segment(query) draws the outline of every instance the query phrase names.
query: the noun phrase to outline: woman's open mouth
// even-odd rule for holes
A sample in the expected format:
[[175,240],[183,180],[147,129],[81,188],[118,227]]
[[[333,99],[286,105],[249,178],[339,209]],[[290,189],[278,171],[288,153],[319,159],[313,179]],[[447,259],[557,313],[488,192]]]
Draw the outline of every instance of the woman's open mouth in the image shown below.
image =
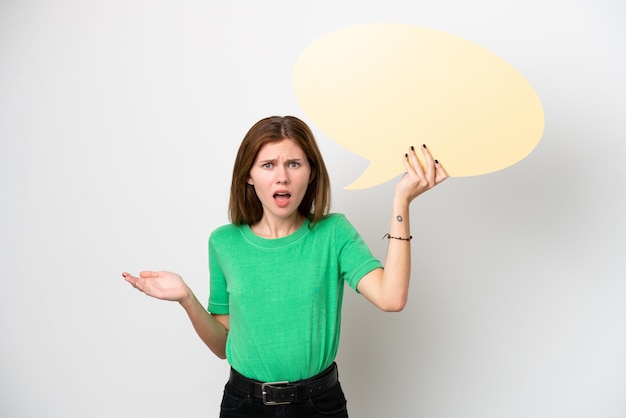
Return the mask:
[[288,204],[291,198],[291,194],[286,192],[278,192],[273,195],[273,197],[278,204],[280,206],[284,206]]

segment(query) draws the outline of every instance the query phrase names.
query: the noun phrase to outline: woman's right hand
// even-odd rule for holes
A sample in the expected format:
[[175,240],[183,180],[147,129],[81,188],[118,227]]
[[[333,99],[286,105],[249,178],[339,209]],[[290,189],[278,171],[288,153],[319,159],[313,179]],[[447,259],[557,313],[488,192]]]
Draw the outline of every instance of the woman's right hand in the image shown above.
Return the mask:
[[191,292],[186,284],[178,274],[170,272],[162,271],[157,272],[153,271],[141,271],[138,278],[126,272],[121,275],[135,288],[149,296],[164,300],[175,301],[182,303],[185,299],[189,297]]

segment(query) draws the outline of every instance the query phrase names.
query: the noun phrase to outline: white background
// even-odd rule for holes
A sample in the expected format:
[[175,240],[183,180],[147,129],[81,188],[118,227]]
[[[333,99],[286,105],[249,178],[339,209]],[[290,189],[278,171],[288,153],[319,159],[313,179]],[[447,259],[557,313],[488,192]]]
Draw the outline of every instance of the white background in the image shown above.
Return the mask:
[[[625,3],[617,0],[433,1],[157,1],[0,0],[0,227],[2,286],[0,290],[0,416],[5,417],[216,417],[229,366],[211,355],[194,333],[182,309],[175,304],[150,299],[131,288],[120,276],[123,270],[170,269],[183,275],[202,301],[208,299],[207,239],[211,230],[226,222],[228,191],[234,154],[246,130],[259,119],[272,114],[303,116],[291,88],[291,71],[299,53],[313,40],[331,30],[366,22],[410,23],[448,32],[482,45],[512,64],[533,84],[545,107],[546,127],[541,143],[526,159],[510,168],[484,176],[452,179],[418,199],[412,207],[414,272],[409,305],[401,314],[380,313],[356,294],[347,291],[339,365],[352,417],[506,418],[626,417],[626,329],[624,143],[626,132]],[[393,182],[363,191],[342,191],[368,164],[323,136],[314,126],[334,184],[334,211],[346,213],[379,257],[384,258]]]

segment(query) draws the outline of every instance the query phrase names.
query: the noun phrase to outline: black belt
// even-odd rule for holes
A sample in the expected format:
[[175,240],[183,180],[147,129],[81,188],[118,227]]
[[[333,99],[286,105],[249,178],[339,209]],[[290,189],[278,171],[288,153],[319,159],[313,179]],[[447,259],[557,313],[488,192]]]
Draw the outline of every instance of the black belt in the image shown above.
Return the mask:
[[265,383],[247,378],[231,368],[229,383],[236,388],[249,396],[253,396],[263,400],[264,405],[274,405],[289,404],[295,402],[302,402],[306,401],[312,397],[325,392],[333,388],[338,382],[338,373],[336,364],[334,362],[330,367],[321,373],[309,379],[291,383],[285,381],[281,382],[269,382]]

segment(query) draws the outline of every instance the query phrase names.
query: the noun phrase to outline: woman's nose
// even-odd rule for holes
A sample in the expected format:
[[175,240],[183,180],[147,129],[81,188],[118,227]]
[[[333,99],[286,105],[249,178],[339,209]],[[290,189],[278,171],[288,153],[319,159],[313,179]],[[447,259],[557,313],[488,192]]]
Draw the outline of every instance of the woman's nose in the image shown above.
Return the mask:
[[280,184],[286,184],[290,181],[289,180],[288,174],[286,168],[282,167],[276,170],[276,182]]

